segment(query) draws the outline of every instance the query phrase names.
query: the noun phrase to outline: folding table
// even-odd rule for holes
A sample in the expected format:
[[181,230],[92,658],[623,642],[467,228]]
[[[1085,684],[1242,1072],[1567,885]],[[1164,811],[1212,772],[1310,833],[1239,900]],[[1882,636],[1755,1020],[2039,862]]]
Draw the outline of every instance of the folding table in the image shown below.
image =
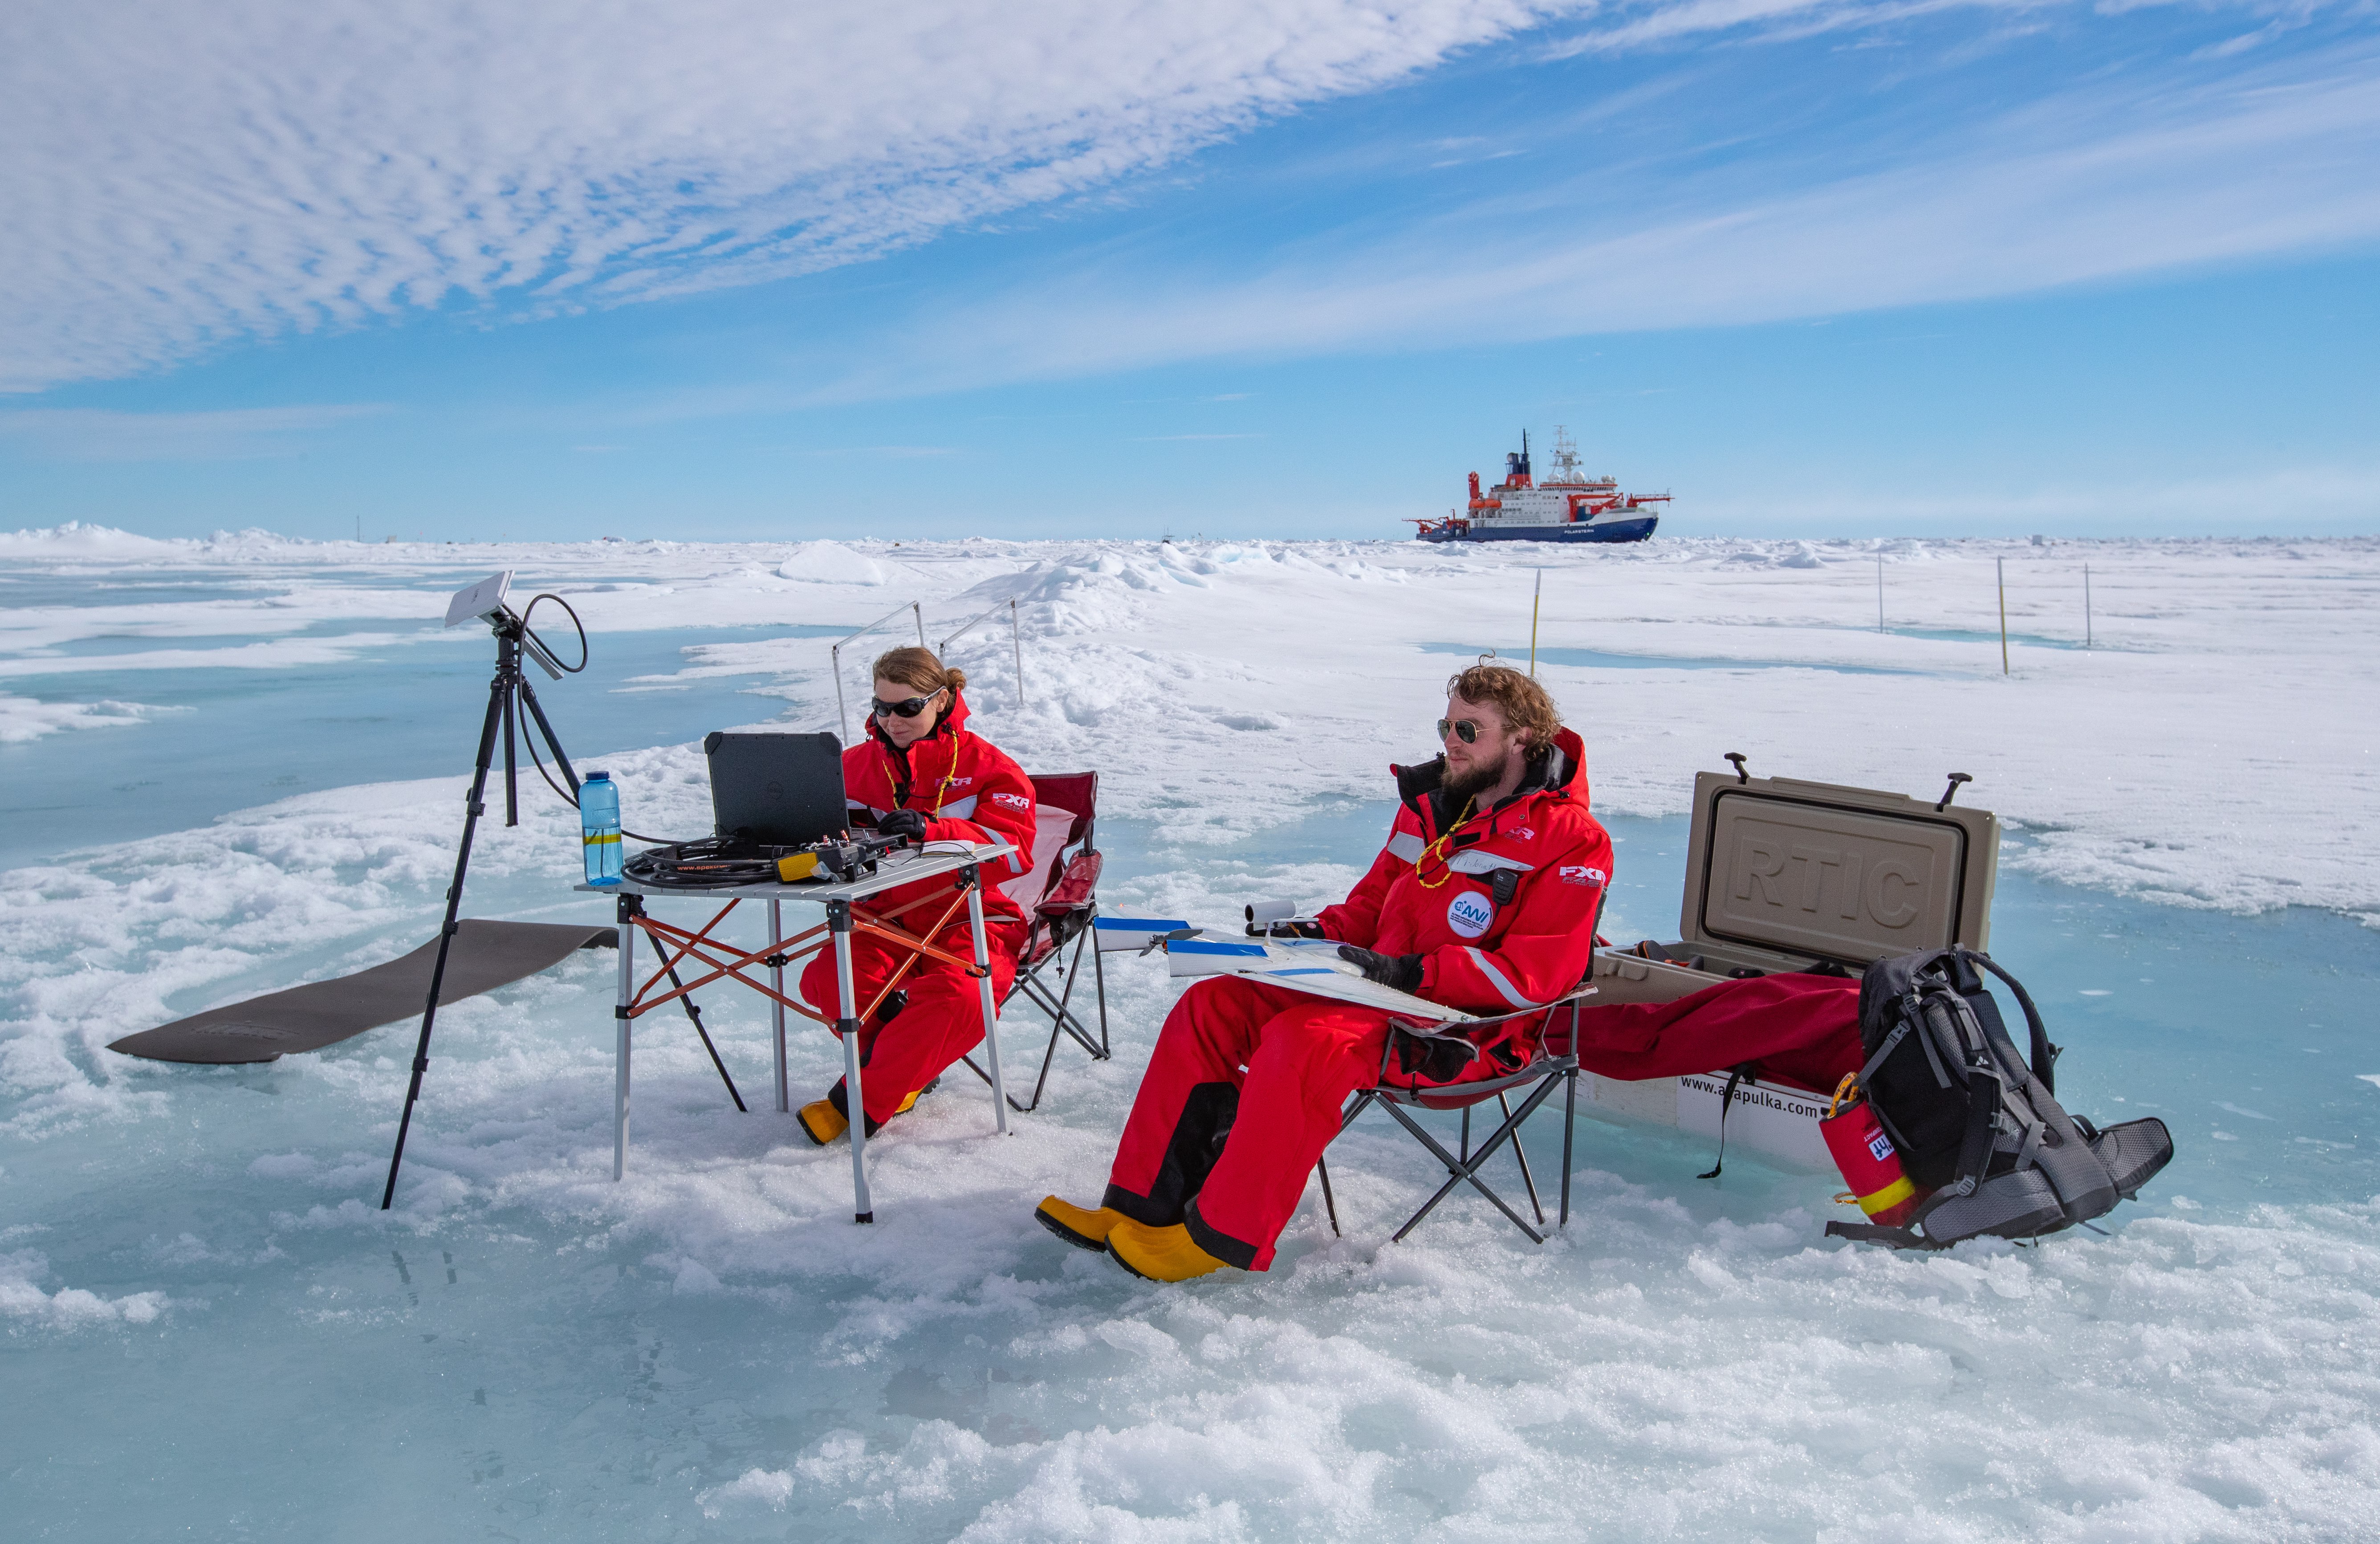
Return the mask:
[[[932,958],[959,967],[978,979],[997,1131],[1009,1131],[982,897],[982,865],[1014,852],[1006,842],[980,844],[936,843],[927,849],[885,854],[874,873],[842,883],[811,881],[752,883],[710,887],[661,886],[626,880],[616,885],[575,887],[616,897],[618,978],[616,1021],[614,1181],[623,1177],[627,1146],[631,1078],[631,1025],[636,1018],[713,981],[731,978],[772,1001],[777,1110],[789,1111],[785,1029],[787,1010],[836,1028],[844,1042],[847,1103],[856,1114],[850,1127],[856,1222],[871,1222],[858,1028],[921,959]],[[831,1019],[785,991],[786,967],[832,943],[839,985],[839,1014]],[[863,933],[908,951],[908,955],[867,1005],[856,1003],[851,949],[854,933]],[[767,902],[769,942],[746,951],[719,942],[712,936],[727,917],[747,899]],[[725,902],[698,930],[690,930],[650,916],[645,903],[659,897]],[[950,895],[929,894],[888,912],[860,905],[869,896],[947,875]],[[934,945],[963,904],[971,928],[974,959],[968,960]],[[788,901],[824,908],[824,922],[785,937],[782,909]],[[661,964],[638,984],[634,942],[640,932],[649,938]],[[688,960],[709,971],[680,983],[671,980],[672,971]],[[755,967],[767,967],[766,983],[745,972]]]

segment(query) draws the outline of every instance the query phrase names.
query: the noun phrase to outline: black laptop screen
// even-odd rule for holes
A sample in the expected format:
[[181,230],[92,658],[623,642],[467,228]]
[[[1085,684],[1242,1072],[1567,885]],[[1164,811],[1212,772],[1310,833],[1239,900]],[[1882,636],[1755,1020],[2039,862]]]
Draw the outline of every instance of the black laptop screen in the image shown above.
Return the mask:
[[849,825],[838,740],[832,733],[712,733],[703,742],[709,762],[717,834],[737,842],[766,846],[793,846],[823,840]]

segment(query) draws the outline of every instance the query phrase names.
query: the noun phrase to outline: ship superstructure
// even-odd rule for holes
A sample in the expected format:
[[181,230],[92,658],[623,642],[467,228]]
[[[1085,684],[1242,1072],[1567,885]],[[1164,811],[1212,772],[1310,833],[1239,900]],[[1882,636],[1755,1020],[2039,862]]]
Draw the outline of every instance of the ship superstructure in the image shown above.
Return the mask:
[[1477,472],[1469,474],[1469,504],[1440,520],[1416,520],[1418,539],[1429,541],[1514,540],[1569,541],[1633,541],[1650,537],[1658,518],[1650,506],[1668,502],[1671,496],[1628,494],[1611,476],[1589,477],[1581,471],[1575,447],[1564,428],[1557,426],[1550,477],[1539,483],[1533,477],[1526,430],[1523,431],[1521,450],[1508,454],[1505,480],[1483,491]]

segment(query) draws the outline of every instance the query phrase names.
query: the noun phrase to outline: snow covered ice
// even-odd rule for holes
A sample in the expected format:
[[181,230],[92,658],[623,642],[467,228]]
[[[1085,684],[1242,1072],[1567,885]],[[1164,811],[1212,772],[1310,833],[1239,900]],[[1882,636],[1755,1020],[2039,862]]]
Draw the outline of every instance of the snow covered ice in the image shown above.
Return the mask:
[[[9,1531],[19,1538],[1028,1538],[2347,1539],[2380,1535],[2374,1282],[2380,1279],[2380,1050],[2372,1034],[2380,908],[2373,708],[2380,699],[2380,542],[1656,542],[1626,551],[1472,552],[1396,543],[353,545],[243,535],[175,543],[71,527],[0,540],[0,771],[11,791],[0,930],[0,1298]],[[878,1224],[850,1225],[847,1155],[811,1148],[767,1098],[767,1021],[754,999],[708,993],[705,1014],[755,1112],[739,1116],[683,1020],[639,1021],[638,1125],[625,1182],[610,1182],[611,956],[594,954],[444,1011],[395,1211],[375,1210],[412,1038],[402,1026],[265,1066],[201,1069],[124,1059],[106,1041],[188,1012],[392,958],[430,936],[446,881],[491,648],[437,626],[446,591],[501,566],[568,597],[593,632],[593,668],[540,692],[577,762],[613,771],[636,829],[698,833],[709,815],[697,736],[713,726],[837,727],[829,645],[912,599],[932,640],[1000,604],[955,650],[984,731],[1031,770],[1101,770],[1107,907],[1222,919],[1255,894],[1321,899],[1350,883],[1387,825],[1387,762],[1423,755],[1446,675],[1472,652],[1525,653],[1536,564],[1546,565],[1540,669],[1589,746],[1594,802],[1620,840],[1610,935],[1674,937],[1691,778],[1741,749],[1755,772],[1934,794],[1951,769],[2008,821],[1993,949],[2043,1000],[2073,1109],[2168,1120],[2179,1157],[2110,1232],[1910,1259],[1822,1240],[1836,1185],[1730,1155],[1720,1183],[1693,1138],[1580,1121],[1573,1223],[1541,1249],[1460,1197],[1401,1245],[1386,1237],[1436,1180],[1418,1149],[1368,1120],[1332,1149],[1343,1240],[1310,1194],[1271,1272],[1158,1289],[1049,1238],[1028,1218],[1045,1191],[1091,1198],[1172,987],[1147,962],[1110,960],[1112,1064],[1062,1049],[1047,1100],[1003,1141],[963,1072],[874,1146]],[[602,903],[575,894],[575,819],[525,767],[521,827],[482,826],[465,915],[601,921]],[[824,1088],[840,1064],[824,1034],[794,1037],[795,1097]],[[1994,560],[2007,560],[2012,674],[2000,674]],[[1529,1133],[1541,1179],[1560,1160],[1552,1110]],[[1021,706],[1003,602],[1014,597],[1025,638]],[[1012,1070],[1040,1049],[1023,1019],[1003,1039]]]

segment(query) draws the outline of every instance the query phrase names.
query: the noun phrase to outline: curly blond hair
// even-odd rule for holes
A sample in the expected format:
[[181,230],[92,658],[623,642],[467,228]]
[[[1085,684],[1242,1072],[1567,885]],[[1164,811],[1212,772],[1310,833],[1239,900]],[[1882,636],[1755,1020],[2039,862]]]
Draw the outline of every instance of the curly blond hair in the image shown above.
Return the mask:
[[1522,671],[1501,664],[1483,663],[1464,669],[1448,679],[1448,694],[1470,702],[1494,705],[1511,729],[1524,731],[1532,749],[1549,746],[1562,726],[1560,713],[1545,687]]

